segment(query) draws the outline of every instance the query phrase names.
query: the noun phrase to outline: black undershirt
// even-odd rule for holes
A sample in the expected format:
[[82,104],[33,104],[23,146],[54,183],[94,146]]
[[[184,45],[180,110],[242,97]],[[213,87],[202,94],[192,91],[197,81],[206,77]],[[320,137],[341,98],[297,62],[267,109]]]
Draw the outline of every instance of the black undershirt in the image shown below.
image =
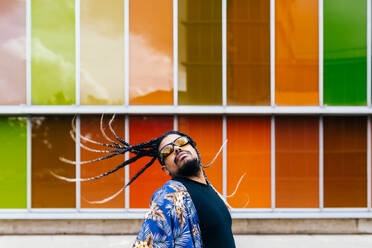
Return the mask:
[[201,183],[185,178],[174,178],[172,179],[182,183],[187,189],[195,206],[198,216],[202,239],[204,248],[235,248],[235,245],[231,228],[232,222],[231,216],[225,204],[212,187],[208,184]]

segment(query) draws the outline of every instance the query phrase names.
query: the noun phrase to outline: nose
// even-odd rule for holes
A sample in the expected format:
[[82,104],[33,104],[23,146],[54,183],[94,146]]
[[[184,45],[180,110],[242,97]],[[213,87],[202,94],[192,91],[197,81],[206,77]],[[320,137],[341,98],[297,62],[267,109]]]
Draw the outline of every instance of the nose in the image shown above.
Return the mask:
[[175,153],[177,154],[182,150],[180,146],[175,145],[174,148]]

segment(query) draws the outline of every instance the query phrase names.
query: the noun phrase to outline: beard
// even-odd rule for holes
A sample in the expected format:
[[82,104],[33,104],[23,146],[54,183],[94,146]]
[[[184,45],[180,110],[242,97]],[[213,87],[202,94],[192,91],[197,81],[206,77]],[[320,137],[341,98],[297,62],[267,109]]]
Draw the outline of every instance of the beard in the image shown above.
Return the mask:
[[199,174],[200,170],[199,160],[196,158],[188,160],[178,169],[176,176],[183,177],[187,177],[196,176]]

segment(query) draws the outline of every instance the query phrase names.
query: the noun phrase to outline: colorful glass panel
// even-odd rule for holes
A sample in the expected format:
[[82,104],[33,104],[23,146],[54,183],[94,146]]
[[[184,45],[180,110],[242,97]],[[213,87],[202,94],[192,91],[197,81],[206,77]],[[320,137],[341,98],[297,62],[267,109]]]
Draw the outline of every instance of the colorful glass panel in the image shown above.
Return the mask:
[[279,105],[318,105],[319,101],[319,95],[318,48],[319,44],[318,13],[318,1],[300,0],[277,0],[275,4],[275,102]]
[[328,105],[366,105],[367,76],[367,0],[356,0],[352,1],[346,0],[325,0],[324,3],[324,103]]
[[130,10],[130,19],[129,23],[130,27],[130,104],[136,104],[140,105],[145,104],[155,105],[160,104],[170,105],[173,104],[173,0],[159,0],[155,1],[141,0],[130,0],[129,6]]
[[0,174],[0,208],[27,208],[27,121],[25,117],[0,117],[0,155],[1,159],[0,168],[1,173]]
[[31,16],[32,20],[31,37],[31,56],[32,104],[37,105],[69,105],[75,103],[75,46],[75,0],[61,0],[57,1],[31,0]]
[[36,116],[31,118],[32,126],[32,154],[31,165],[32,169],[31,174],[31,197],[32,201],[31,204],[32,208],[72,208],[76,207],[76,194],[75,183],[64,181],[55,177],[52,173],[69,178],[75,178],[75,166],[61,161],[61,158],[63,158],[75,161],[75,144],[69,133],[72,128],[72,117],[66,116]]
[[120,0],[111,0],[108,2],[100,0],[80,0],[80,9],[80,102],[84,105],[119,105],[124,104],[124,1]]
[[26,104],[26,5],[25,0],[20,0],[16,1],[12,0],[1,0],[0,3],[0,78],[0,104],[7,105]]
[[248,0],[244,1],[238,0],[229,0],[227,3],[227,101],[229,105],[270,105],[270,0]]
[[179,0],[178,5],[178,100],[179,105],[218,105],[222,104],[222,1],[218,0]]
[[227,146],[227,195],[231,195],[234,191],[240,178],[245,175],[235,195],[228,199],[229,204],[235,208],[271,208],[271,122],[270,117],[232,116],[227,118],[227,137],[228,141]]

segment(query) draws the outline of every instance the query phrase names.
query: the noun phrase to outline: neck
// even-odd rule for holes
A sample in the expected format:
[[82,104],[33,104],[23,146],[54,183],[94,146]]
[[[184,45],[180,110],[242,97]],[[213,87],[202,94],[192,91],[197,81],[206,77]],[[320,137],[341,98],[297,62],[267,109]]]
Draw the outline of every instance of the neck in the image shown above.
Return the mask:
[[207,182],[205,178],[203,173],[200,170],[199,173],[195,176],[186,177],[188,178],[188,179],[199,182],[200,183],[207,184]]

